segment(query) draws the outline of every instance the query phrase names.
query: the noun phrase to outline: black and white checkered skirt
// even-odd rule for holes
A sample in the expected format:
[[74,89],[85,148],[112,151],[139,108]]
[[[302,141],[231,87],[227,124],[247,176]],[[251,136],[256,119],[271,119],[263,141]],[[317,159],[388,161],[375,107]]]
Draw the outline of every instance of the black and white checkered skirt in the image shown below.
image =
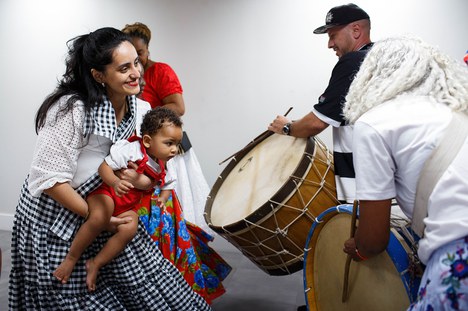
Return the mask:
[[[78,228],[83,222],[82,218],[64,208],[46,195],[36,198],[31,196],[27,189],[27,180],[23,186],[15,217],[12,238],[12,269],[10,274],[9,295],[9,310],[139,310],[172,310],[183,311],[210,310],[204,299],[192,291],[177,269],[165,259],[140,223],[135,237],[118,257],[101,269],[97,281],[95,292],[88,292],[85,281],[86,276],[85,261],[89,258],[94,257],[110,237],[110,233],[102,233],[88,248],[78,262],[67,284],[60,284],[52,274],[65,257]],[[101,182],[96,174],[77,191],[84,196]]]

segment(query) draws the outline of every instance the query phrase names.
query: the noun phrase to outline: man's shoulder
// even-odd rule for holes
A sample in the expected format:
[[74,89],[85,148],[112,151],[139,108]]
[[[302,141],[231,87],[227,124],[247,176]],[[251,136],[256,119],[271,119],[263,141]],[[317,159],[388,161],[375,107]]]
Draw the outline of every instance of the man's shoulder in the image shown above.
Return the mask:
[[352,51],[347,53],[340,58],[340,62],[342,59],[343,61],[352,60],[361,60],[365,57],[367,53],[370,49],[372,47],[373,43],[368,43],[370,44],[367,44],[360,49],[356,51]]
[[365,57],[366,54],[362,52],[358,51],[353,51],[355,52],[350,52],[341,57],[336,64],[333,71],[336,72],[346,72],[353,71],[360,67],[360,65]]
[[367,45],[370,47],[363,48],[357,51],[348,52],[340,58],[335,67],[337,69],[341,71],[346,69],[353,70],[353,71],[357,68],[359,68],[367,53],[368,52],[371,45]]
[[359,50],[357,51],[353,51],[348,53],[343,56],[340,60],[347,61],[353,61],[358,60],[360,61],[365,58],[366,54],[367,54],[368,50]]

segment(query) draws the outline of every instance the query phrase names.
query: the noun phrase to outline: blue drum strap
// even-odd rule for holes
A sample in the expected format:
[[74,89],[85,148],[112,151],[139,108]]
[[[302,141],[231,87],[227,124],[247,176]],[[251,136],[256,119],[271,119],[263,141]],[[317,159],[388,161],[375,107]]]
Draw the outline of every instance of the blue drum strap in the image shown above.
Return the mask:
[[433,151],[428,159],[425,163],[420,176],[417,187],[411,227],[416,234],[423,238],[425,226],[423,220],[427,215],[427,206],[429,198],[436,184],[458,153],[465,140],[468,135],[468,114],[465,113],[453,112],[453,116],[451,121],[448,126],[441,142]]

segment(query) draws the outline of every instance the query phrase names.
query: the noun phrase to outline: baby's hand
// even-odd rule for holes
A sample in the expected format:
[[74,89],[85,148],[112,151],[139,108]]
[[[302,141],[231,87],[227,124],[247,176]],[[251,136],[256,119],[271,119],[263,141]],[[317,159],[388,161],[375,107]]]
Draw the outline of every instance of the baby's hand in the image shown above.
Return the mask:
[[125,194],[128,193],[129,190],[133,188],[133,185],[129,182],[124,180],[118,179],[113,183],[113,187],[115,192],[118,197],[120,197]]
[[159,196],[156,200],[156,204],[162,209],[165,210],[165,208],[166,200],[160,197]]

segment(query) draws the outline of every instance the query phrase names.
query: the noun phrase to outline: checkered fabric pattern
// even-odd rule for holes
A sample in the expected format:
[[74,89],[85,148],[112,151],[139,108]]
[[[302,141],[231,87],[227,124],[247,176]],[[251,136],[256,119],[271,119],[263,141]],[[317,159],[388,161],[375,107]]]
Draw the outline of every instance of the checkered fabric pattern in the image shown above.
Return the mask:
[[89,133],[91,132],[99,136],[103,136],[109,138],[113,143],[120,139],[125,139],[131,136],[136,126],[136,96],[127,96],[127,103],[129,108],[129,112],[116,129],[116,116],[112,104],[105,95],[103,99],[102,103],[94,107],[89,116],[87,116],[84,126],[84,132]]
[[[88,293],[85,282],[86,274],[85,264],[86,260],[96,255],[112,234],[104,232],[90,245],[78,262],[67,284],[61,284],[53,277],[52,273],[65,257],[73,239],[84,219],[69,211],[44,194],[39,197],[34,197],[28,192],[27,178],[22,189],[15,216],[12,238],[12,268],[10,273],[9,296],[9,310],[16,310],[139,310],[172,310],[183,311],[210,310],[204,299],[192,291],[177,269],[164,258],[147,233],[141,221],[135,237],[119,256],[101,270],[97,280],[97,291]],[[135,129],[135,102],[133,97],[129,116],[121,122],[117,131],[110,131],[105,126],[91,127],[117,139],[127,139]],[[102,182],[97,173],[76,190],[84,197]],[[93,119],[100,124],[112,124],[113,111],[109,109],[108,113],[94,114]]]

